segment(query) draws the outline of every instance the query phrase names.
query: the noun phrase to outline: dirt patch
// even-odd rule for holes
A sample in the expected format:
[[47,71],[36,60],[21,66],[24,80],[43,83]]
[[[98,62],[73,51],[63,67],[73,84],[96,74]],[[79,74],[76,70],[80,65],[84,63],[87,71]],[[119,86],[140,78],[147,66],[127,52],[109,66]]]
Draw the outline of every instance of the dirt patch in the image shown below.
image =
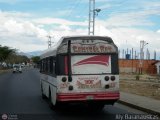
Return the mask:
[[141,79],[137,80],[136,78],[136,75],[120,75],[120,91],[128,92],[131,93],[144,96],[149,97],[160,100],[160,82],[158,77],[160,76],[156,76],[142,75],[138,77]]

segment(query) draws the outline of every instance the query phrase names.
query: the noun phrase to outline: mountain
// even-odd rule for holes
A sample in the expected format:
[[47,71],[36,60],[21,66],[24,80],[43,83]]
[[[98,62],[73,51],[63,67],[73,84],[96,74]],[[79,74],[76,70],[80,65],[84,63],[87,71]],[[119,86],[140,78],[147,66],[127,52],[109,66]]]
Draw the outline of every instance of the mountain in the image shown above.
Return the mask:
[[43,51],[35,51],[31,52],[25,53],[31,56],[40,56],[41,55]]
[[19,55],[26,56],[29,58],[33,57],[32,56],[32,55],[22,52],[18,52],[17,54]]
[[28,57],[29,58],[33,57],[34,56],[41,56],[39,55],[43,52],[41,51],[34,51],[32,52],[28,52],[26,53],[22,52],[18,52],[19,55],[24,55]]

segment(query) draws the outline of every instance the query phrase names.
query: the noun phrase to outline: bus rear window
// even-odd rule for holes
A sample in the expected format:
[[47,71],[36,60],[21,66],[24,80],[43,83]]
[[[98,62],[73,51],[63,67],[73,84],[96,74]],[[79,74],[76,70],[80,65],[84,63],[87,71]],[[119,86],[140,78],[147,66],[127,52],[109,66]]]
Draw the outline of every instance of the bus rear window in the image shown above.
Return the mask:
[[71,64],[72,74],[100,74],[111,73],[111,55],[74,55],[72,56],[71,57]]

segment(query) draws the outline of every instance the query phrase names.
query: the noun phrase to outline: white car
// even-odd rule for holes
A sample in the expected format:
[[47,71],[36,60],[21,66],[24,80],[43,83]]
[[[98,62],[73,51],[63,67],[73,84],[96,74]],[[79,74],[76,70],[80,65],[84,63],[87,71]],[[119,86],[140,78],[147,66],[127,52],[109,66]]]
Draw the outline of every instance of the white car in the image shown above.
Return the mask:
[[21,65],[17,64],[16,63],[13,67],[13,73],[17,72],[22,73],[22,69]]

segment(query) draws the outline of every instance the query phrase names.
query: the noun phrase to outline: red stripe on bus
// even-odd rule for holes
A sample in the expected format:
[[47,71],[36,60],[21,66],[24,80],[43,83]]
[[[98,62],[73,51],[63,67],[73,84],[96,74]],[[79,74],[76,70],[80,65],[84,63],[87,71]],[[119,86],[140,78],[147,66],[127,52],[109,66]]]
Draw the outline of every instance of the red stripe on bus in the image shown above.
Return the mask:
[[97,64],[107,66],[109,65],[109,57],[111,56],[107,55],[98,55],[94,56],[84,59],[80,61],[79,61],[72,66],[78,66],[88,64]]
[[69,57],[65,56],[65,75],[68,75],[68,58]]
[[[120,96],[119,92],[113,93],[106,93],[102,92],[100,93],[61,93],[57,94],[57,100],[60,101],[85,101],[90,99],[93,100],[91,99],[96,100],[118,100]],[[90,98],[91,97],[93,98]]]

